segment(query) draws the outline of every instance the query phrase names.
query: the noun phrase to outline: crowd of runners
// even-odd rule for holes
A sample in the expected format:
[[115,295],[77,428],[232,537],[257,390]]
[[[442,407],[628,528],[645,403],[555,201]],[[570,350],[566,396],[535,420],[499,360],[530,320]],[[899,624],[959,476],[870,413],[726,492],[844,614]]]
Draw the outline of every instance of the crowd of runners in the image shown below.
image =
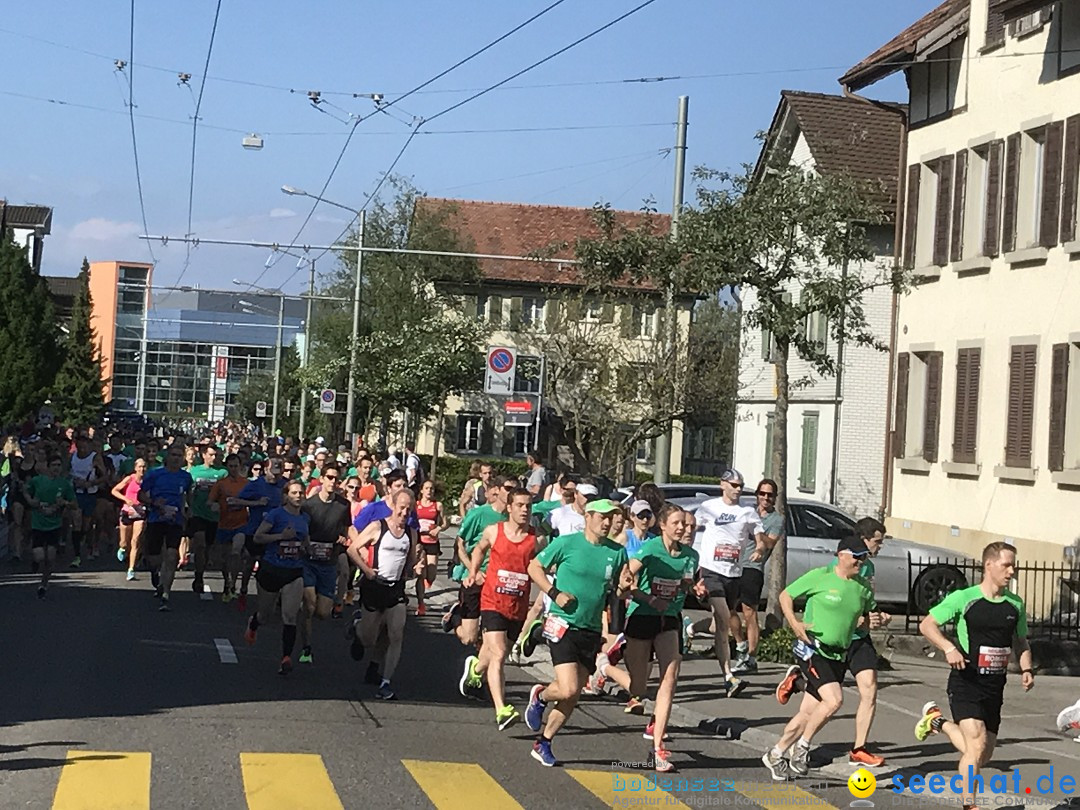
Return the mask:
[[[314,659],[312,622],[342,616],[347,604],[356,608],[347,625],[351,656],[368,663],[363,676],[381,699],[394,699],[393,677],[401,659],[411,585],[416,615],[426,615],[425,594],[439,576],[440,535],[452,522],[412,445],[381,458],[343,445],[333,452],[320,438],[301,447],[282,437],[255,438],[233,425],[195,434],[154,438],[116,432],[59,430],[7,439],[3,471],[9,553],[18,562],[28,555],[43,600],[58,563],[74,567],[114,549],[129,581],[148,575],[160,611],[168,611],[177,569],[192,570],[191,588],[200,594],[219,583],[219,598],[246,613],[246,643],[255,644],[263,626],[276,617],[281,623],[280,675]],[[723,695],[735,699],[757,667],[758,617],[768,556],[785,531],[776,509],[777,483],[766,477],[756,486],[754,503],[743,500],[744,478],[734,469],[721,475],[722,495],[700,504],[693,514],[664,500],[662,488],[643,483],[625,505],[602,496],[594,482],[567,473],[551,483],[538,459],[530,455],[527,479],[503,478],[488,464],[476,463],[457,502],[458,532],[445,574],[458,585],[458,598],[440,622],[465,648],[459,687],[463,696],[491,700],[500,731],[522,720],[537,735],[531,755],[545,766],[556,765],[552,743],[582,697],[615,682],[626,694],[625,713],[641,717],[651,768],[668,773],[677,767],[665,742],[682,659],[696,641],[711,639]],[[868,632],[891,620],[874,602],[874,557],[886,541],[884,524],[867,516],[838,544],[832,565],[807,572],[782,591],[779,604],[796,638],[792,664],[774,692],[781,705],[802,693],[799,709],[762,761],[775,781],[808,774],[811,741],[842,705],[844,676],[850,673],[860,693],[849,757],[851,763],[876,768],[886,761],[868,748],[877,697],[878,656]],[[1025,690],[1034,685],[1023,602],[1008,589],[1016,561],[1013,547],[994,542],[984,549],[982,583],[950,594],[924,620],[920,629],[951,666],[948,688],[950,720],[934,701],[926,704],[915,735],[944,734],[960,752],[961,774],[987,763],[997,739],[1007,667],[1015,651]],[[555,678],[532,687],[521,712],[507,696],[505,666],[526,661],[542,643],[549,649]],[[682,615],[688,597],[707,612],[697,624]],[[955,644],[942,630],[955,625]],[[253,577],[258,595],[248,603]]]

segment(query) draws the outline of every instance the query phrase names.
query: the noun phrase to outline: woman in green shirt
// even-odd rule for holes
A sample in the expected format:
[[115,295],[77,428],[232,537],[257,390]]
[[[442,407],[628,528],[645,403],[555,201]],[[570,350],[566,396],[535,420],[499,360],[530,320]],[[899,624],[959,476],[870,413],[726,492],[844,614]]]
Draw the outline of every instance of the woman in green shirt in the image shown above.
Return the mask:
[[647,685],[651,655],[654,651],[660,671],[654,713],[643,736],[653,741],[652,760],[657,772],[669,772],[675,769],[663,744],[665,731],[670,715],[681,659],[680,647],[681,613],[686,594],[692,590],[700,590],[704,597],[704,585],[696,580],[699,555],[693,548],[682,543],[685,531],[684,510],[673,504],[666,504],[659,513],[660,536],[647,539],[628,561],[628,570],[634,580],[624,633],[627,639],[624,656],[631,681],[631,698],[626,707],[627,713],[644,713],[642,698]]

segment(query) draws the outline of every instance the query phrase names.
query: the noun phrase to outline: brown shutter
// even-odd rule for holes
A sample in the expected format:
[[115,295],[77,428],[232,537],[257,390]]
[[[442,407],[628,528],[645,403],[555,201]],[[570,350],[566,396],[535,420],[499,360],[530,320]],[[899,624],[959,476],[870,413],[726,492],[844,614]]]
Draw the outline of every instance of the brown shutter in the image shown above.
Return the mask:
[[953,452],[953,461],[960,463],[976,463],[978,416],[978,401],[981,366],[981,350],[977,348],[959,349],[957,357],[957,372],[954,423]]
[[1048,466],[1051,471],[1059,471],[1064,469],[1064,463],[1067,397],[1070,344],[1054,344],[1052,351],[1052,360],[1050,394],[1049,453]]
[[1007,411],[1007,431],[1005,453],[1005,463],[1007,467],[1030,468],[1032,464],[1031,453],[1037,346],[1033,345],[1017,345],[1011,347],[1009,374],[1009,385]]
[[940,421],[942,364],[943,356],[941,352],[928,352],[925,357],[926,367],[925,403],[923,433],[923,458],[929,462],[936,462],[938,458],[939,432]]
[[985,225],[983,237],[983,255],[989,257],[996,257],[1000,251],[1001,207],[1001,196],[1004,141],[998,140],[990,143],[987,155],[987,186],[985,206],[986,214]]
[[1064,122],[1058,121],[1049,124],[1046,129],[1044,149],[1043,179],[1040,218],[1039,245],[1046,247],[1056,246],[1059,239]]
[[1062,186],[1061,229],[1060,237],[1063,242],[1073,241],[1076,237],[1078,190],[1078,181],[1080,181],[1080,114],[1068,118],[1064,143],[1064,172]]
[[1002,221],[1002,235],[1001,250],[1005,253],[1014,251],[1016,247],[1017,213],[1018,202],[1021,137],[1020,133],[1015,133],[1007,138],[1007,149],[1005,158],[1004,179],[1004,192]]
[[897,356],[896,375],[896,390],[893,451],[896,458],[904,458],[906,447],[907,412],[910,354],[902,353]]
[[905,217],[904,250],[904,266],[909,269],[914,268],[915,264],[916,237],[917,235],[921,164],[915,164],[909,168],[907,182],[907,199]]
[[985,44],[985,48],[991,48],[1004,43],[1005,37],[1005,18],[1003,12],[994,8],[995,3],[991,3],[989,8]]
[[967,150],[962,150],[956,154],[954,187],[952,211],[951,244],[951,261],[959,263],[963,258],[966,193]]
[[949,262],[950,206],[953,190],[952,185],[953,167],[954,159],[952,154],[939,159],[936,172],[938,182],[934,230],[933,263],[938,266],[944,266]]

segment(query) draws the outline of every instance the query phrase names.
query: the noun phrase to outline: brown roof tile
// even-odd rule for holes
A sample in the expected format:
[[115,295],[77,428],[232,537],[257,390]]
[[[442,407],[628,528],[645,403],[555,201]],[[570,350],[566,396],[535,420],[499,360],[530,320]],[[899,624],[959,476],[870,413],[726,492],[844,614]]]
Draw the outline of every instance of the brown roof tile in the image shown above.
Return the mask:
[[840,79],[840,84],[854,90],[871,84],[899,69],[909,56],[915,53],[919,40],[960,12],[969,12],[971,0],[946,0],[942,4],[921,18],[846,72]]
[[[447,224],[458,231],[471,246],[468,252],[512,256],[524,256],[544,250],[557,243],[568,243],[572,247],[554,253],[554,258],[573,259],[572,245],[577,237],[596,237],[600,235],[594,223],[592,209],[588,208],[437,198],[420,198],[416,207],[436,211],[448,208]],[[544,261],[520,261],[481,259],[479,263],[482,274],[487,279],[515,283],[550,285],[582,285],[582,277],[573,265]],[[615,216],[629,227],[635,227],[643,221],[644,215],[639,212],[617,211]],[[670,216],[657,214],[655,218],[656,226],[664,233],[670,228]]]

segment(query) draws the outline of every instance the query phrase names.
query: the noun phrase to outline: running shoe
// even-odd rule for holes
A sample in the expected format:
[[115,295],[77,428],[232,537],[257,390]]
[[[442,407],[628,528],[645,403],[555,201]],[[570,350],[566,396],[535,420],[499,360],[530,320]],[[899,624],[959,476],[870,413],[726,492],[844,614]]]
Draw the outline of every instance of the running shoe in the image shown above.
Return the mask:
[[70,562],[70,567],[75,568],[79,568],[81,565],[81,557],[77,556]]
[[134,569],[128,569],[126,576],[126,581],[132,581],[136,580],[136,575]]
[[249,646],[253,646],[256,642],[257,634],[257,628],[253,627],[252,622],[256,619],[253,615],[248,622],[244,634],[244,640]]
[[126,561],[127,553],[126,549],[122,548],[118,548],[116,554],[117,560],[122,563]]
[[935,701],[929,701],[922,707],[922,716],[915,726],[915,736],[918,741],[923,741],[931,734],[937,732],[933,727],[933,721],[942,714]]
[[790,665],[785,673],[785,676],[777,686],[775,692],[776,700],[782,705],[786,705],[789,701],[791,697],[797,690],[797,682],[801,676],[801,671],[799,666],[795,665]]
[[[533,731],[540,731],[546,704],[540,697],[545,687],[538,684],[533,686],[530,691],[529,702],[526,709],[525,718],[526,725]],[[548,744],[548,753],[550,756],[550,744]]]
[[46,586],[42,585],[37,588],[37,596],[39,600],[45,599],[46,593]]
[[795,776],[807,776],[809,772],[809,748],[803,746],[796,742],[788,751],[788,762],[791,773]]
[[162,594],[160,599],[159,612],[168,612],[171,610],[168,595]]
[[427,612],[427,609],[425,604],[421,602],[417,606],[416,611],[416,615],[419,617],[425,616]]
[[631,696],[625,705],[624,709],[624,713],[638,715],[644,715],[645,704],[639,697]]
[[612,665],[616,665],[621,661],[625,644],[625,638],[623,634],[619,634],[612,643],[603,653]]
[[378,668],[378,664],[374,661],[370,661],[368,666],[365,672],[364,681],[366,684],[379,686],[382,681]]
[[476,666],[478,663],[478,657],[474,655],[470,655],[466,659],[464,664],[463,673],[459,681],[459,691],[463,697],[475,697],[476,691],[481,689],[483,682],[481,676],[476,671]]
[[460,603],[456,602],[445,612],[441,618],[442,630],[447,633],[451,633],[455,631],[457,624],[455,620],[460,609]]
[[865,747],[860,748],[849,751],[849,762],[869,767],[880,767],[885,765],[885,758],[867,751]]
[[342,606],[336,605],[332,608],[331,617],[334,619],[341,619],[343,615],[343,610]]
[[302,649],[301,654],[298,659],[299,663],[309,664],[313,664],[313,658],[310,646]]
[[232,591],[226,590],[221,593],[221,602],[226,604],[234,600],[237,596]]
[[553,753],[551,747],[551,741],[545,740],[538,740],[534,742],[531,754],[532,757],[546,767],[552,767],[557,766],[558,762]]
[[688,616],[684,616],[682,622],[681,647],[682,654],[688,654],[692,652],[692,646],[695,635],[693,627],[693,620]]
[[782,755],[774,755],[772,748],[762,756],[761,761],[769,771],[773,781],[782,782],[787,780],[790,775],[790,768],[788,763]]
[[192,582],[192,589],[194,593],[201,594],[204,589],[204,585],[203,580],[199,577],[195,577]]
[[500,710],[496,712],[496,722],[500,731],[507,729],[521,719],[520,713],[512,705],[506,705]]
[[659,773],[670,773],[675,771],[677,767],[670,761],[671,753],[662,747],[653,750],[651,759],[655,771]]
[[[643,734],[643,738],[650,741],[654,740],[654,719],[651,718]],[[669,734],[665,732],[663,736],[663,741],[669,741],[671,738]]]
[[382,680],[376,691],[376,697],[382,700],[396,700],[396,695],[392,689],[389,681]]
[[725,682],[726,697],[733,698],[740,694],[745,687],[745,682],[735,677],[729,677]]
[[350,647],[350,655],[354,660],[358,662],[363,660],[365,653],[365,648],[358,635],[354,632]]
[[739,659],[732,667],[733,674],[741,675],[744,674],[753,674],[757,672],[758,668],[756,658],[753,656],[748,655]]
[[291,657],[286,655],[282,659],[279,667],[278,674],[284,676],[288,675],[293,670],[293,665]]
[[1064,732],[1073,729],[1080,729],[1080,700],[1077,703],[1065,708],[1057,715],[1056,724],[1058,730]]
[[535,619],[529,626],[524,636],[521,646],[521,654],[523,658],[530,658],[537,646],[542,643],[543,619]]

